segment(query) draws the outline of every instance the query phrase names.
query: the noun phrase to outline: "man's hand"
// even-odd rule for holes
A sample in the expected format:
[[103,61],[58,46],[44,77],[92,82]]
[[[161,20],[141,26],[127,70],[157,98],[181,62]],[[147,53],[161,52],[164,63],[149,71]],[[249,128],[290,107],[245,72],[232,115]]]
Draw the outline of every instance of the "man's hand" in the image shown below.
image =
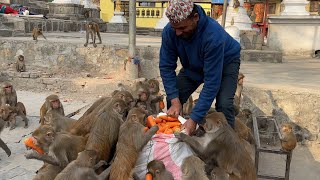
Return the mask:
[[181,131],[185,129],[186,133],[186,134],[190,135],[195,131],[197,123],[195,122],[190,118],[181,126]]
[[182,108],[182,106],[179,99],[177,98],[175,98],[171,100],[171,107],[168,109],[167,114],[168,116],[177,117],[180,115]]

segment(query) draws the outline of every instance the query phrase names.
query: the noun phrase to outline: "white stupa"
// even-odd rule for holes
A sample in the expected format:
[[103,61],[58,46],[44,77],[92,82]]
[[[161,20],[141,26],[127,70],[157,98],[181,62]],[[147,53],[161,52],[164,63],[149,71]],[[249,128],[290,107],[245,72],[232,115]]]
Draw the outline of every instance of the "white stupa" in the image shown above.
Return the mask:
[[[241,5],[237,8],[233,8],[234,4],[234,0],[230,0],[229,5],[227,8],[226,21],[225,27],[226,26],[231,26],[231,22],[233,17],[234,19],[234,26],[238,27],[239,30],[252,30],[252,22],[248,15],[246,9],[242,7],[244,2],[243,0],[239,0],[240,4]],[[221,25],[222,17],[222,16],[220,16],[217,20]]]

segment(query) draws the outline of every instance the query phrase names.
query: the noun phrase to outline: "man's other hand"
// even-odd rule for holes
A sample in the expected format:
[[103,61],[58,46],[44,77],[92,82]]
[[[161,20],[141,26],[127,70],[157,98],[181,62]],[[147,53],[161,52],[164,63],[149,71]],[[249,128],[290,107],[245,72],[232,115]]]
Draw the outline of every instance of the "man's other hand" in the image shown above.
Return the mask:
[[182,106],[179,99],[177,98],[175,98],[171,100],[171,107],[168,109],[167,114],[168,116],[177,117],[180,115],[182,108]]
[[181,131],[184,130],[186,131],[186,134],[190,135],[195,131],[197,123],[190,118],[181,126]]

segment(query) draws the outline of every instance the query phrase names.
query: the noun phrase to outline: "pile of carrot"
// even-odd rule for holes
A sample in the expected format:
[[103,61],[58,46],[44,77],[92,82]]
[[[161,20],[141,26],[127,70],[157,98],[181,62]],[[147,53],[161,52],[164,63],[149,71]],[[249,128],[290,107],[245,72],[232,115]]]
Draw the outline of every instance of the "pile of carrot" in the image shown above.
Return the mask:
[[145,130],[149,130],[147,128],[153,127],[151,126],[158,125],[159,127],[159,129],[156,134],[163,134],[161,133],[168,134],[172,134],[178,132],[180,132],[181,128],[181,123],[178,119],[178,118],[171,117],[166,115],[161,115],[157,117],[151,115],[149,116],[148,117],[146,122],[147,126],[147,127]]

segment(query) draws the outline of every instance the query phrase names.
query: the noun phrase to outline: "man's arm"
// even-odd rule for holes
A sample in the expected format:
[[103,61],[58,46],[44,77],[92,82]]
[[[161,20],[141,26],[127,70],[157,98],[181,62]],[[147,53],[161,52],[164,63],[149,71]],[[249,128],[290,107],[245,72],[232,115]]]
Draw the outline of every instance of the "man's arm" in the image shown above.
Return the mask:
[[169,100],[176,98],[179,96],[178,90],[176,86],[176,74],[175,70],[177,67],[177,57],[176,48],[171,37],[169,35],[170,28],[169,30],[168,26],[167,28],[165,28],[162,34],[162,42],[160,50],[160,59],[159,63],[160,75],[162,79],[165,91]]
[[210,107],[211,107],[212,103],[216,96],[220,88],[221,81],[222,77],[223,64],[224,60],[224,46],[223,42],[216,44],[216,42],[210,41],[204,48],[205,55],[204,56],[204,69],[203,67],[204,75],[204,85],[202,90],[200,93],[198,101],[195,106],[190,116],[191,119],[196,122],[199,123],[202,121]]

